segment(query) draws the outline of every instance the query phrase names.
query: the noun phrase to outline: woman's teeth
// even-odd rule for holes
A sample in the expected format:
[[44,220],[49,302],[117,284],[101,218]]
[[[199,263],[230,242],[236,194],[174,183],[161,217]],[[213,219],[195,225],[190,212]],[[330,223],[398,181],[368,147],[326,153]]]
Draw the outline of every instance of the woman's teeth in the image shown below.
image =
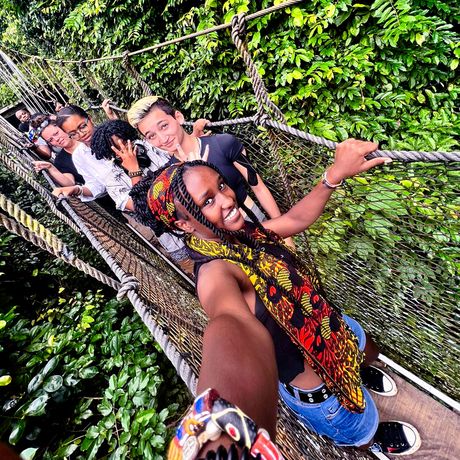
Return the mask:
[[224,221],[226,221],[230,220],[235,216],[238,211],[237,208],[233,208],[233,210],[225,217]]

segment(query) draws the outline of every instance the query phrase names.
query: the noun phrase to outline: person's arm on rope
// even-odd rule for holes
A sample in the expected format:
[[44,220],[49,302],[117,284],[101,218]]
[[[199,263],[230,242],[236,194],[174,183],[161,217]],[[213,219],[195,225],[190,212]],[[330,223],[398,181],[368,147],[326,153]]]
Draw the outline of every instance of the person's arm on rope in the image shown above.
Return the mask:
[[366,171],[374,167],[391,161],[390,159],[382,158],[378,158],[366,160],[365,156],[377,149],[378,144],[354,139],[349,139],[337,145],[334,164],[327,169],[322,181],[315,186],[309,194],[308,194],[288,211],[283,215],[277,218],[266,221],[261,224],[266,228],[272,230],[283,237],[292,236],[305,230],[317,220],[322,213],[326,204],[335,188],[341,185],[345,179]]
[[200,137],[205,136],[209,134],[209,131],[206,132],[205,129],[206,125],[209,124],[209,120],[205,119],[199,119],[194,122],[193,127],[192,135],[196,137]]
[[115,120],[119,119],[118,115],[115,112],[110,106],[110,102],[112,102],[108,99],[105,99],[102,103],[102,105],[101,105],[106,115],[109,120]]
[[79,185],[72,185],[74,186],[59,187],[55,188],[52,193],[55,196],[59,197],[60,195],[69,196],[87,197],[89,198],[93,197],[92,191],[85,186]]
[[245,149],[243,148],[237,159],[233,164],[243,176],[250,186],[262,207],[271,219],[281,215],[279,208],[270,191],[265,184],[260,176],[256,172],[254,168],[249,162]]
[[56,168],[52,163],[44,161],[33,161],[35,172],[39,172],[43,170],[47,170],[47,171],[51,177],[58,185],[62,187],[75,185],[75,179],[72,173],[63,173]]

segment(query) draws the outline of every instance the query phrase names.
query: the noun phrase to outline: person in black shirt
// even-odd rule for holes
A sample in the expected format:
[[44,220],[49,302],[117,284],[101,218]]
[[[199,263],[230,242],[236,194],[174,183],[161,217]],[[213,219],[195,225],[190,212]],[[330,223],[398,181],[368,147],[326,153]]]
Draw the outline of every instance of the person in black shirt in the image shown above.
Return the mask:
[[53,164],[45,161],[34,161],[34,165],[36,172],[46,168],[57,184],[61,186],[71,186],[77,184],[84,184],[84,178],[79,174],[72,161],[72,154],[79,144],[79,142],[70,138],[62,129],[57,126],[55,121],[47,116],[43,116],[34,120],[34,124],[40,135],[50,146],[61,148],[61,152],[57,153]]
[[18,127],[19,131],[26,133],[28,133],[29,129],[30,129],[29,122],[31,115],[31,113],[26,109],[21,109],[17,111],[16,111],[15,115],[16,117],[20,122],[19,126]]

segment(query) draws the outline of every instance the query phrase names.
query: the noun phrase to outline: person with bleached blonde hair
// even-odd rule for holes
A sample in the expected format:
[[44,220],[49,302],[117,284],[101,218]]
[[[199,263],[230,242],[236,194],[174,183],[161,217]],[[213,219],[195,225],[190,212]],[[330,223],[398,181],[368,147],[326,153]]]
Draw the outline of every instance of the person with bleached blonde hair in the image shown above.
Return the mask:
[[[182,125],[185,121],[182,113],[171,105],[167,100],[157,96],[149,96],[141,99],[134,103],[127,113],[129,123],[140,132],[148,143],[157,148],[168,152],[171,156],[171,164],[183,161],[202,160],[207,161],[219,168],[230,185],[235,192],[239,201],[244,203],[261,221],[266,219],[265,214],[272,218],[278,217],[281,213],[277,204],[271,193],[248,159],[243,145],[240,140],[229,134],[219,134],[201,137],[207,120],[201,120],[195,124],[193,134],[187,134]],[[257,206],[248,194],[246,184],[250,186],[261,206],[263,211]]]

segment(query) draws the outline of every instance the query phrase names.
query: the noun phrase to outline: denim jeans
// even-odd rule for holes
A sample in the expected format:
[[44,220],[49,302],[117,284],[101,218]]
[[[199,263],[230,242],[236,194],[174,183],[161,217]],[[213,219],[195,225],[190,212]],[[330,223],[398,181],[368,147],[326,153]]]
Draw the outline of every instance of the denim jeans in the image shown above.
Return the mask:
[[[379,421],[378,412],[374,402],[366,389],[362,388],[366,402],[366,406],[364,412],[360,414],[353,413],[344,408],[338,401],[336,396],[332,396],[323,402],[316,404],[305,403],[295,398],[285,388],[280,382],[279,387],[280,397],[297,417],[308,429],[320,435],[327,436],[338,446],[360,446],[370,443],[376,431]],[[365,333],[362,327],[350,317],[343,315],[344,319],[357,336],[359,343],[359,348],[363,351],[365,344]],[[321,385],[309,391],[316,391],[325,385]]]

